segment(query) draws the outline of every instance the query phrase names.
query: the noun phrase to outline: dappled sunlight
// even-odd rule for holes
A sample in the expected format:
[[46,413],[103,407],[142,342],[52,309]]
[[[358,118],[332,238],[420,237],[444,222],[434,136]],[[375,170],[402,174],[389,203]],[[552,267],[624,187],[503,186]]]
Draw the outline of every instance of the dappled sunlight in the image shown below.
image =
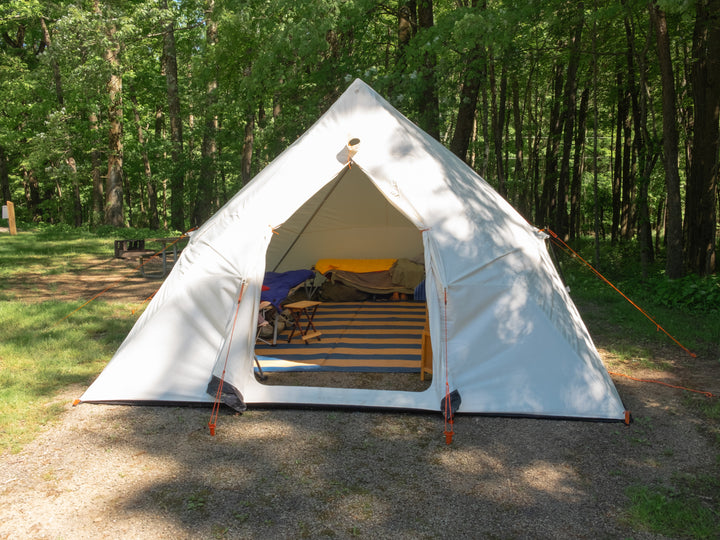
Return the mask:
[[500,298],[494,307],[495,314],[499,323],[498,332],[498,338],[504,342],[511,344],[516,342],[532,333],[534,326],[533,320],[527,316],[526,307],[530,299],[526,281],[517,278],[512,284],[510,294],[507,294]]
[[530,464],[523,469],[520,474],[527,486],[538,491],[543,492],[548,496],[564,500],[576,500],[580,497],[585,497],[587,494],[579,490],[576,484],[578,480],[575,473],[568,465],[562,464],[555,464],[542,461],[538,461]]
[[444,466],[455,469],[459,467],[468,472],[472,471],[473,474],[485,474],[489,472],[499,472],[504,470],[507,466],[499,455],[494,455],[486,451],[474,447],[440,454],[437,458],[439,463]]
[[[547,533],[560,528],[570,536],[593,535],[614,536],[613,517],[620,514],[624,487],[639,477],[665,478],[693,464],[714,459],[692,423],[672,421],[672,427],[683,434],[663,440],[667,427],[657,398],[640,401],[634,395],[632,404],[641,419],[632,425],[461,416],[456,417],[454,444],[445,445],[442,418],[436,414],[373,413],[326,410],[251,410],[241,415],[222,409],[215,438],[207,433],[210,408],[138,407],[81,405],[71,409],[61,428],[48,433],[41,447],[16,458],[13,471],[14,498],[31,526],[42,515],[42,531],[74,529],[89,537],[92,531],[119,538],[147,526],[145,535],[211,537],[213,525],[235,537],[269,536],[290,537],[302,531],[318,537],[323,530],[342,536],[350,531],[371,536],[389,532],[405,537],[437,536],[451,522],[463,534],[477,533],[477,516],[492,523],[492,530],[520,536],[529,529]],[[30,474],[25,469],[39,455],[42,459],[39,472]]]

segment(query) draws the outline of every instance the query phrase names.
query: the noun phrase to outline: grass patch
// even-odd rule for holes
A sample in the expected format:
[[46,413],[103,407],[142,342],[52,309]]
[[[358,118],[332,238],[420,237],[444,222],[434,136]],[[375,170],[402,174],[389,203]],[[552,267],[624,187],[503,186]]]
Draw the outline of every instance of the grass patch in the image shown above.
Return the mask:
[[80,393],[105,366],[136,320],[131,310],[138,306],[115,302],[106,302],[101,298],[89,304],[64,321],[58,322],[85,302],[57,302],[24,303],[15,300],[12,282],[30,274],[34,279],[70,272],[82,271],[90,264],[97,264],[98,259],[110,259],[114,256],[113,239],[165,237],[178,234],[174,232],[102,227],[94,230],[58,225],[54,226],[21,224],[18,236],[3,235],[0,244],[0,390],[0,452],[18,451],[37,434],[39,428],[57,419],[67,404],[57,402],[57,394],[77,384]]
[[717,500],[700,494],[711,490],[720,488],[717,479],[709,477],[693,481],[689,489],[674,490],[663,488],[651,488],[644,486],[635,486],[627,489],[627,494],[631,502],[628,512],[628,517],[632,526],[671,537],[688,537],[700,539],[720,537],[720,523]]
[[128,305],[94,302],[76,313],[67,321],[57,322],[77,306],[74,302],[50,302],[31,304],[10,301],[0,303],[0,318],[3,322],[0,343],[0,451],[17,451],[35,436],[39,427],[53,421],[62,411],[65,404],[53,402],[57,394],[72,385],[87,385],[103,368],[135,321]]
[[686,396],[685,405],[706,417],[708,419],[717,421],[720,420],[720,399],[716,398],[712,398],[695,394]]

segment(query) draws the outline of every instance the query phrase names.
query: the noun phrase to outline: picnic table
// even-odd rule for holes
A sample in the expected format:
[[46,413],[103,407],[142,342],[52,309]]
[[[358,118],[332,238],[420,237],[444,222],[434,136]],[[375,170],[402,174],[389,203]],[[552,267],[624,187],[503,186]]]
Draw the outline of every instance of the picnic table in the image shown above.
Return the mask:
[[[183,237],[169,237],[165,238],[133,239],[114,240],[114,252],[116,258],[129,259],[138,259],[139,263],[139,269],[144,277],[162,278],[166,276],[174,264],[177,260],[179,251],[179,244]],[[156,258],[162,262],[162,270],[156,273],[151,273],[147,271],[146,266],[149,261]],[[160,249],[150,249],[146,247],[146,243],[161,245]]]

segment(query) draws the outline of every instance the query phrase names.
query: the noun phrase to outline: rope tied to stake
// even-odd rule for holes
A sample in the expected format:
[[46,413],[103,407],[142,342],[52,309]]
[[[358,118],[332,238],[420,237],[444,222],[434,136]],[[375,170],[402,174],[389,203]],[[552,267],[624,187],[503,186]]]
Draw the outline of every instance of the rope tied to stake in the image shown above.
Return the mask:
[[709,398],[718,397],[718,396],[709,391],[699,390],[693,389],[679,385],[675,385],[661,381],[653,379],[646,379],[638,378],[625,374],[617,372],[612,371],[608,371],[608,373],[615,376],[622,377],[638,382],[651,383],[665,386],[670,388],[682,390],[703,395]]
[[447,288],[444,291],[444,336],[443,341],[445,356],[445,396],[441,405],[441,409],[444,417],[444,432],[446,445],[451,444],[454,436],[454,411],[452,405],[452,398],[449,383],[448,350],[448,340],[447,333],[448,329],[447,312],[448,305],[447,292]]
[[217,420],[221,403],[221,399],[224,381],[232,342],[241,303],[246,286],[245,280],[243,279],[238,296],[235,313],[226,352],[222,373],[219,379],[218,387],[216,392],[212,410],[208,425],[211,437],[215,435]]

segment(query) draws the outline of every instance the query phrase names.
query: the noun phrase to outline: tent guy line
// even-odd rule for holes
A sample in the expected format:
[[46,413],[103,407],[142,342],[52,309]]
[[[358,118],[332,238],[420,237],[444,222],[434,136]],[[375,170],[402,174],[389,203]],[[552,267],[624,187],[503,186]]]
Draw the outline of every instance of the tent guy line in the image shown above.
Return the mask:
[[577,258],[603,281],[618,293],[649,320],[656,326],[657,331],[661,331],[693,358],[696,358],[696,354],[692,352],[681,343],[658,323],[644,310],[634,302],[587,261],[569,246],[552,231],[546,228],[545,230],[550,236],[553,242],[554,242],[563,249],[570,252],[572,256]]

